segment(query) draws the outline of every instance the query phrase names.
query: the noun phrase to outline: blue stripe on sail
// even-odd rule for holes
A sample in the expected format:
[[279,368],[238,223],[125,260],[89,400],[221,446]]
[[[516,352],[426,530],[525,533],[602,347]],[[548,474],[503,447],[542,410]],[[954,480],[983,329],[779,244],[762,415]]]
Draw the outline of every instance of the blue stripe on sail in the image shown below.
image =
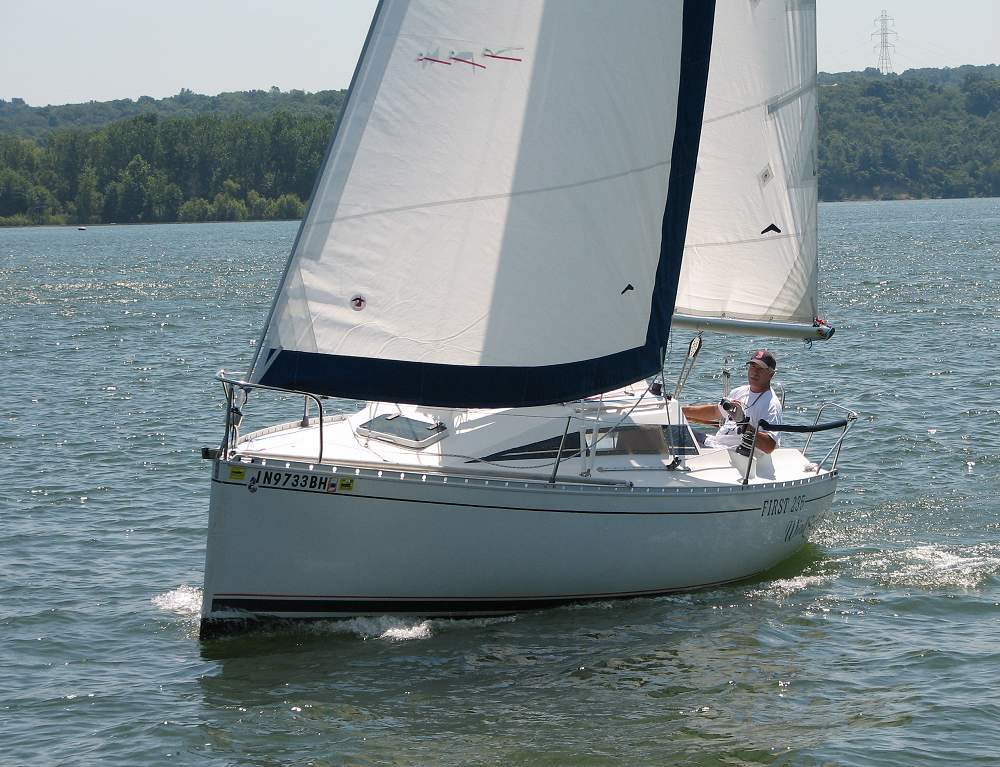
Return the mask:
[[597,359],[539,367],[463,366],[376,359],[282,350],[259,383],[277,387],[353,399],[422,404],[432,406],[473,407],[525,407],[579,399],[628,384],[644,376],[633,371],[658,369],[659,351],[653,348],[653,365],[651,369],[645,356],[648,347],[639,347]]
[[[659,372],[662,350],[666,345],[675,302],[701,132],[715,12],[715,0],[685,0],[683,15],[683,30],[677,114],[667,196],[662,224],[661,249],[656,275],[645,345],[592,359],[554,365],[531,367],[465,366],[378,359],[281,350],[258,382],[269,386],[353,399],[458,407],[527,407],[574,400],[617,388]],[[268,348],[266,359],[275,351]]]
[[683,16],[683,36],[680,73],[680,87],[667,199],[662,226],[660,258],[656,274],[646,346],[657,353],[656,361],[643,376],[659,371],[661,363],[659,351],[666,346],[675,304],[699,148],[708,78],[716,0],[685,0]]

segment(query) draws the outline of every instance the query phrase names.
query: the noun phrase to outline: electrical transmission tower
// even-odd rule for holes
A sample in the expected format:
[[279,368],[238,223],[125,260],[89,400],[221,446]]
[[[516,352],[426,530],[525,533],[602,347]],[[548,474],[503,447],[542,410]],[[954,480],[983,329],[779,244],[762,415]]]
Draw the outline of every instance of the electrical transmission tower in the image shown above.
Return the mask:
[[887,11],[883,9],[880,16],[874,20],[877,30],[870,36],[879,38],[877,67],[882,75],[894,74],[891,51],[895,46],[889,41],[890,37],[899,37],[892,27],[895,20],[887,15]]

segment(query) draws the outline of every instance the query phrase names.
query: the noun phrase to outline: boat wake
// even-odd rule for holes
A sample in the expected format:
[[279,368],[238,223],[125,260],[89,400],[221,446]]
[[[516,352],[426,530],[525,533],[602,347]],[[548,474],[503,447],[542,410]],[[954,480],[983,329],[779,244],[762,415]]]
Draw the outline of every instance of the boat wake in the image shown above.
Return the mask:
[[1000,575],[1000,545],[987,543],[968,546],[923,545],[898,551],[885,551],[875,555],[866,552],[857,564],[863,575],[888,586],[897,587],[911,587],[930,590],[953,588],[971,590],[980,588],[988,580]]
[[[253,619],[242,625],[238,635],[248,631],[259,636],[304,633],[316,636],[349,635],[365,640],[378,640],[390,642],[400,642],[428,639],[438,634],[448,631],[476,629],[517,620],[517,615],[457,619],[441,618],[433,619],[386,615],[377,616],[323,620]],[[184,585],[175,589],[155,596],[151,600],[152,604],[159,609],[187,619],[199,618],[203,593],[202,589]],[[230,616],[235,619],[246,619],[249,615],[235,610]]]
[[826,574],[822,575],[804,575],[771,581],[762,587],[748,590],[745,595],[749,600],[783,602],[795,594],[814,586],[821,586],[835,580],[838,576],[834,574]]
[[431,621],[426,619],[415,621],[413,619],[397,618],[390,616],[380,616],[376,617],[365,617],[331,621],[320,621],[304,625],[310,633],[323,634],[350,634],[365,640],[373,639],[398,642],[431,638],[432,632]]
[[447,631],[476,629],[517,620],[517,616],[459,619],[420,619],[383,615],[304,624],[307,631],[318,634],[351,634],[363,640],[372,639],[393,642],[400,642],[429,639],[437,634]]
[[151,602],[154,606],[163,611],[187,618],[199,616],[202,599],[202,589],[187,585],[182,585],[172,590],[152,597]]

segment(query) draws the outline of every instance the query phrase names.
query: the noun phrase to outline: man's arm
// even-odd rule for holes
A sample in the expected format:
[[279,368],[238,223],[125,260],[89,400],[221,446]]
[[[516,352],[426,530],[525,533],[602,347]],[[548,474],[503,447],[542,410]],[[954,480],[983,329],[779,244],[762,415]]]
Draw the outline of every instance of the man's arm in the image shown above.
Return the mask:
[[720,418],[719,408],[717,404],[684,405],[682,411],[688,421],[696,423],[717,425]]
[[757,433],[756,449],[757,449],[766,454],[770,454],[777,448],[777,444],[772,436],[766,432],[759,429]]
[[[765,431],[758,430],[756,447],[764,453],[769,454],[775,450],[779,445],[777,440]],[[772,397],[766,418],[769,423],[779,425],[783,423],[782,416],[782,409],[780,403],[776,397]]]

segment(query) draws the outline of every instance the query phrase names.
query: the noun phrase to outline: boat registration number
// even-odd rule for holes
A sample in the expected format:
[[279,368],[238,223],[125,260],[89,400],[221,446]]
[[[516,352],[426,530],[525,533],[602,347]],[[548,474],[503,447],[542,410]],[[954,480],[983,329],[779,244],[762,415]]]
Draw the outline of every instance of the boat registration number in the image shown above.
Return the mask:
[[[286,471],[258,469],[249,479],[247,485],[249,492],[254,493],[261,487],[272,488],[283,488],[331,493],[344,492],[353,492],[355,485],[355,477],[335,477]],[[229,481],[243,481],[247,476],[246,470],[240,467],[230,467]]]

